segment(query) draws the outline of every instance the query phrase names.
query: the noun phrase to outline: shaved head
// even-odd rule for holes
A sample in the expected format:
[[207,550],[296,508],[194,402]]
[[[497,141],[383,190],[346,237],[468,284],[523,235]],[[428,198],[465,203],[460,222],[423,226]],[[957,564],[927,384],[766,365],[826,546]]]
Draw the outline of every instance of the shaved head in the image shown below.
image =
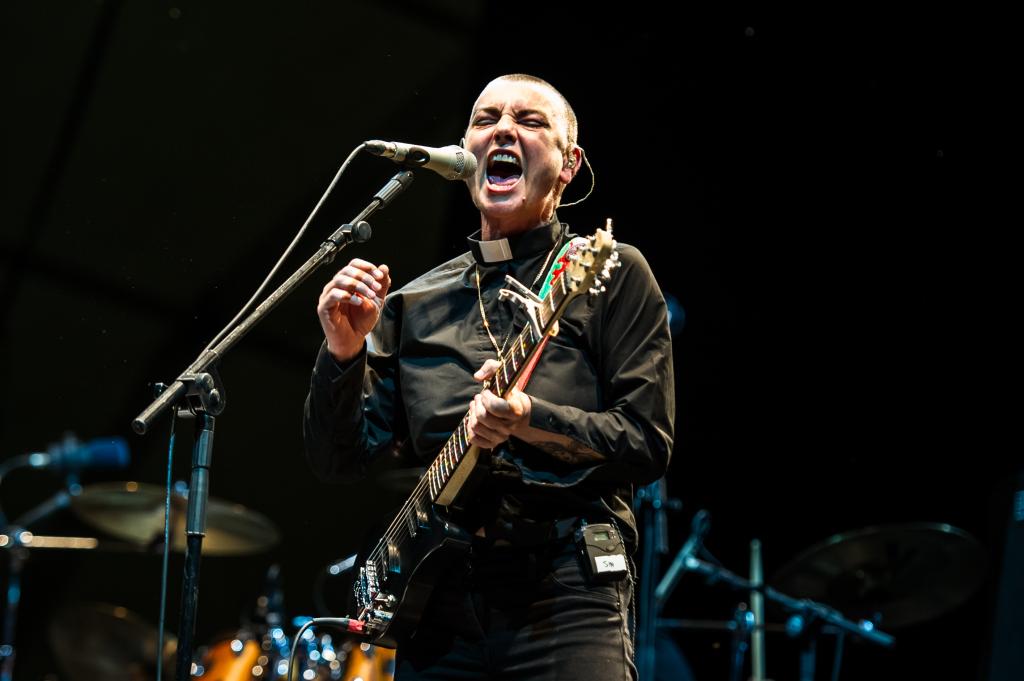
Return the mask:
[[[578,122],[574,111],[567,100],[555,87],[545,80],[528,74],[516,73],[500,76],[492,80],[488,85],[495,82],[504,81],[531,83],[547,90],[554,95],[563,108],[566,149],[570,149],[576,146],[578,137]],[[477,107],[475,102],[473,109],[474,113]]]

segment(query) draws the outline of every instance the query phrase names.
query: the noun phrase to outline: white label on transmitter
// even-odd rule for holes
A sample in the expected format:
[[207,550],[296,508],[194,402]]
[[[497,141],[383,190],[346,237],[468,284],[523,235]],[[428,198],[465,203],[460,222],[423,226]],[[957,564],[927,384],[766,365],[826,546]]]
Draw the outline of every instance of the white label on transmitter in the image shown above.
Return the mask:
[[596,558],[596,569],[598,573],[611,572],[618,572],[626,570],[626,564],[624,555],[611,555]]

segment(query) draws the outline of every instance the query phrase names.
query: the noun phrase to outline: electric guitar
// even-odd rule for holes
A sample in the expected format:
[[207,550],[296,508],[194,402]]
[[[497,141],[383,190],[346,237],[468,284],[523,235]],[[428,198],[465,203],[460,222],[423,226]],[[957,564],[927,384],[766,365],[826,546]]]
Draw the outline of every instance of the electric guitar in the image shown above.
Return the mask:
[[[481,451],[468,440],[469,412],[423,475],[387,530],[360,567],[353,586],[358,619],[371,642],[384,647],[393,647],[413,634],[436,580],[458,555],[468,550],[472,536],[449,520],[449,509],[457,507],[473,473],[481,468]],[[565,264],[543,299],[509,276],[505,278],[510,288],[500,291],[501,299],[513,299],[524,308],[529,321],[508,352],[494,376],[483,385],[504,398],[515,387],[523,388],[549,336],[557,334],[557,323],[569,303],[585,293],[597,295],[605,290],[604,284],[619,264],[610,218],[605,227],[568,252]]]

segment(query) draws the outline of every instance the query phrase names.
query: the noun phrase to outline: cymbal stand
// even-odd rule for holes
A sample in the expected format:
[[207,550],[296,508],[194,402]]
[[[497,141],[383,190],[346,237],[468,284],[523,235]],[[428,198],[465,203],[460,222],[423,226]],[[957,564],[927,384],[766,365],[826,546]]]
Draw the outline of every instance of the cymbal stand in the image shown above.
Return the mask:
[[736,609],[733,620],[731,648],[729,681],[742,681],[746,654],[751,644],[751,639],[755,623],[754,614],[745,603],[740,603]]
[[[804,645],[800,659],[800,681],[813,681],[816,661],[817,636],[822,632],[853,635],[863,640],[889,648],[895,643],[892,636],[876,629],[869,621],[853,622],[831,607],[808,599],[795,599],[770,587],[756,584],[735,574],[724,567],[712,564],[697,558],[692,554],[684,561],[685,569],[702,575],[708,583],[722,582],[733,589],[742,592],[756,591],[791,615],[786,628],[791,637],[803,637]],[[842,647],[837,644],[837,653],[841,653]]]

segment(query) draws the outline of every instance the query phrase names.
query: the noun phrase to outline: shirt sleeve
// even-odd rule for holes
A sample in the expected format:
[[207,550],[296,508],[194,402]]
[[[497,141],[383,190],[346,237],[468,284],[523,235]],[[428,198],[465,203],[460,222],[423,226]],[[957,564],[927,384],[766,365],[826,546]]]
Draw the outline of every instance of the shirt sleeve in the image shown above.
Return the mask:
[[398,297],[389,297],[380,320],[371,337],[371,343],[349,362],[339,363],[332,357],[323,343],[316,361],[304,410],[304,443],[307,460],[315,475],[325,481],[350,482],[364,477],[370,462],[402,440],[407,429],[402,414],[395,347]]
[[[604,411],[593,412],[531,396],[532,405],[530,423],[533,427],[567,436],[593,452],[562,453],[571,465],[556,478],[535,478],[534,483],[569,486],[586,479],[590,482],[649,484],[665,474],[673,447],[675,406],[672,344],[664,298],[648,264],[637,249],[622,244],[620,251],[621,268],[615,272],[591,321],[597,355],[594,359],[601,378]],[[524,474],[524,481],[531,482],[531,476]]]

